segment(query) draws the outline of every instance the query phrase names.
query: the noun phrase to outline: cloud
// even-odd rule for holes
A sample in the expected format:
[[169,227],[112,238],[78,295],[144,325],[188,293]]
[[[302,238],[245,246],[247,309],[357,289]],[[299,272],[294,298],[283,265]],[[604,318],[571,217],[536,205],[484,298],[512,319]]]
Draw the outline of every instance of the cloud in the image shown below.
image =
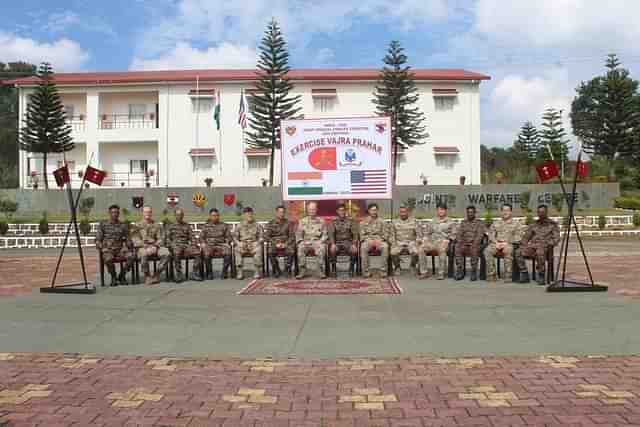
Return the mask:
[[54,41],[41,43],[30,38],[26,38],[7,33],[0,32],[0,61],[6,62],[13,61],[24,61],[36,64],[45,61],[51,63],[55,71],[71,71],[80,69],[89,59],[90,55],[77,42],[64,38]]
[[64,33],[70,30],[77,29],[88,32],[100,33],[114,38],[116,34],[112,27],[100,18],[92,16],[81,16],[75,12],[70,10],[66,10],[61,12],[54,12],[48,15],[44,19],[44,29],[53,34]]
[[247,46],[236,45],[229,43],[223,43],[218,46],[204,49],[197,49],[183,42],[179,42],[174,48],[162,55],[154,59],[136,58],[135,57],[129,69],[136,70],[156,70],[179,69],[227,68],[254,68],[257,60],[257,52],[253,49]]

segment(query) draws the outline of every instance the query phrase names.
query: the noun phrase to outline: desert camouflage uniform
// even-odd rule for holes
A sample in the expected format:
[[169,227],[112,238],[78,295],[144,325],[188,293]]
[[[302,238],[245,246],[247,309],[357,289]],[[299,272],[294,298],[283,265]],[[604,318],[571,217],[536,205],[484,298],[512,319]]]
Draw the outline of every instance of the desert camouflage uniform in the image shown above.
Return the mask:
[[420,267],[422,272],[426,272],[427,268],[426,261],[427,254],[434,253],[437,255],[437,274],[439,279],[444,279],[448,270],[448,250],[450,242],[456,239],[456,223],[448,217],[441,219],[435,217],[431,223],[425,223],[423,234],[423,244],[421,250],[425,255],[425,265]]
[[549,247],[556,246],[560,241],[560,231],[558,223],[548,218],[544,220],[539,220],[528,226],[522,238],[519,252],[521,253],[517,257],[518,266],[521,273],[527,273],[526,265],[524,257],[535,257],[536,264],[536,268],[538,275],[538,282],[544,283],[544,277],[546,269],[546,252]]
[[176,223],[169,225],[166,237],[167,246],[171,254],[176,275],[176,280],[180,281],[182,274],[182,266],[181,259],[190,257],[194,257],[193,274],[192,278],[200,279],[200,274],[202,263],[200,248],[196,246],[193,231],[190,224],[186,222]]
[[392,220],[390,232],[391,230],[390,238],[391,248],[390,253],[395,270],[400,268],[400,255],[403,251],[407,251],[412,258],[412,265],[415,265],[416,257],[420,260],[418,265],[422,266],[426,264],[426,258],[423,251],[417,250],[422,246],[423,240],[423,229],[415,218],[410,217],[405,220],[399,218]]
[[231,243],[233,239],[231,233],[231,226],[223,222],[214,223],[208,220],[202,227],[199,238],[203,254],[206,270],[206,274],[207,278],[213,278],[212,274],[210,260],[215,256],[222,256],[224,260],[223,263],[223,276],[226,275],[227,271],[231,264]]
[[321,274],[324,278],[325,245],[327,240],[327,228],[325,222],[322,218],[306,216],[300,220],[296,232],[297,254],[298,260],[299,276],[303,276],[306,269],[306,258],[308,250],[313,249],[318,260]]
[[381,218],[374,219],[368,216],[363,219],[359,227],[359,236],[360,236],[362,271],[365,276],[369,276],[369,252],[372,241],[378,241],[379,243],[378,248],[384,261],[385,266],[382,270],[382,275],[386,276],[387,272],[386,267],[388,256],[388,251],[389,247],[388,243],[389,237],[389,228]]
[[236,266],[240,276],[243,268],[243,254],[248,254],[253,256],[254,264],[256,270],[256,274],[260,274],[263,264],[262,260],[263,252],[263,229],[254,219],[251,223],[243,220],[236,228],[233,234],[234,240],[234,253]]
[[462,274],[464,268],[463,263],[463,256],[470,256],[471,272],[472,281],[477,274],[477,270],[481,247],[481,243],[486,231],[485,223],[481,219],[468,220],[466,219],[461,222],[456,234],[455,257],[457,277]]
[[118,280],[121,282],[125,282],[125,276],[132,266],[135,258],[127,246],[129,239],[129,228],[126,223],[118,222],[112,222],[108,220],[99,223],[98,229],[95,240],[102,254],[103,262],[111,276],[112,280],[112,284],[115,284],[116,277],[114,258],[122,258],[126,259],[125,267],[121,270]]
[[159,257],[159,264],[157,273],[161,273],[167,266],[169,259],[169,252],[167,248],[161,246],[164,242],[163,229],[162,225],[153,221],[148,223],[141,221],[131,226],[131,239],[137,256],[141,263],[141,267],[144,274],[147,275],[150,273],[149,262],[149,257]]
[[[286,258],[286,269],[290,274],[295,252],[295,232],[293,228],[293,223],[289,222],[286,218],[280,219],[275,218],[268,222],[264,230],[264,239],[268,245],[268,249],[267,254],[272,266],[274,274],[278,277],[281,272],[276,257],[283,253]],[[277,248],[277,245],[284,245],[284,248]]]
[[[514,248],[514,243],[519,243],[522,235],[522,228],[519,222],[512,218],[506,221],[501,219],[493,223],[489,229],[488,233],[489,243],[484,252],[485,257],[487,264],[487,277],[491,279],[495,278],[496,274],[496,255],[500,254],[503,256],[504,264],[503,280],[511,282],[513,260],[516,255]],[[506,244],[499,252],[495,244],[499,242],[505,242]]]

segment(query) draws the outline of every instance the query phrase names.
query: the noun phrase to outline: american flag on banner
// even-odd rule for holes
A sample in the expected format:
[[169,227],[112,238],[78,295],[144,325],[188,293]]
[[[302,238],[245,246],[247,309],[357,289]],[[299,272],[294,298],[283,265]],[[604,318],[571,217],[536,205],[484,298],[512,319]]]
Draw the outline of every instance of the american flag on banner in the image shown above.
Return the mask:
[[387,171],[383,169],[381,170],[371,170],[351,171],[351,192],[355,194],[383,193],[387,191]]
[[239,112],[238,124],[240,125],[242,129],[245,129],[247,125],[246,108],[246,102],[244,96],[244,90],[242,90],[241,93]]

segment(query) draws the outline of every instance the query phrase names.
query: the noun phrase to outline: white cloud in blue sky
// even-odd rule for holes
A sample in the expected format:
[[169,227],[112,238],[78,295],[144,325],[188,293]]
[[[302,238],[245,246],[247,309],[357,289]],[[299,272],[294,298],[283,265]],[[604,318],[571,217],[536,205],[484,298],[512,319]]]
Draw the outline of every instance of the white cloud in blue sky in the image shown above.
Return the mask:
[[492,81],[482,84],[482,142],[488,145],[509,145],[524,120],[538,122],[543,109],[552,106],[567,111],[576,86],[580,81],[602,72],[605,55],[615,51],[636,77],[640,77],[640,27],[635,21],[640,12],[640,2],[622,0],[538,0],[534,1],[470,0],[115,0],[108,2],[25,0],[2,5],[3,15],[7,15],[0,27],[0,60],[52,61],[57,70],[96,70],[249,67],[255,63],[257,46],[267,21],[273,16],[281,23],[290,46],[292,66],[301,67],[378,67],[389,40],[401,40],[414,67],[449,67],[464,68],[492,75]]

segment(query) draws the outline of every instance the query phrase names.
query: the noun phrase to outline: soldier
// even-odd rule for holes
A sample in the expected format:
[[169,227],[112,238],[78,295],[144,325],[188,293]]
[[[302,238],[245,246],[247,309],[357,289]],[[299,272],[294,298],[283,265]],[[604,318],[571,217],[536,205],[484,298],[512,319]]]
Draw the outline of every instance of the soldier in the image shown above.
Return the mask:
[[295,279],[301,279],[305,277],[306,269],[306,254],[309,249],[313,249],[319,262],[320,274],[322,279],[326,278],[324,266],[325,252],[325,244],[327,240],[327,228],[323,219],[317,216],[317,204],[311,201],[307,206],[307,216],[301,219],[296,230],[296,236],[298,263],[299,271]]
[[201,252],[195,241],[194,234],[190,224],[184,221],[184,211],[179,208],[175,210],[175,216],[176,222],[168,227],[168,231],[166,237],[167,243],[173,262],[175,273],[175,282],[180,283],[184,281],[184,277],[182,271],[182,265],[181,260],[190,257],[194,257],[193,270],[189,278],[191,280],[202,281],[203,279],[200,273],[201,269]]
[[504,273],[503,278],[505,282],[511,282],[512,270],[512,266],[514,255],[514,243],[519,243],[521,236],[521,226],[517,221],[513,219],[512,205],[508,204],[504,204],[501,209],[503,218],[492,224],[488,232],[489,244],[484,250],[484,254],[487,261],[487,281],[496,281],[496,256],[499,252],[503,255],[504,263]]
[[295,253],[295,232],[291,224],[286,217],[285,207],[281,205],[276,207],[275,212],[275,218],[270,221],[266,226],[264,232],[264,239],[268,245],[268,257],[273,269],[274,276],[279,278],[282,273],[277,260],[278,252],[284,253],[286,260],[286,270],[290,275]]
[[480,249],[481,243],[486,231],[484,222],[476,218],[476,210],[474,206],[468,206],[466,210],[467,217],[461,223],[457,231],[455,249],[455,255],[456,271],[455,280],[462,280],[464,277],[464,261],[463,256],[471,256],[471,268],[470,281],[476,281],[478,277],[478,264],[480,253]]
[[390,252],[393,266],[394,274],[399,274],[400,270],[400,254],[404,251],[408,251],[412,258],[411,265],[413,266],[426,264],[424,251],[419,251],[418,248],[422,246],[423,240],[423,229],[417,222],[415,218],[409,218],[409,209],[405,206],[401,206],[399,210],[399,218],[392,221],[390,231],[391,248]]
[[[129,239],[129,230],[128,225],[119,221],[120,207],[114,204],[108,208],[110,220],[100,222],[95,240],[97,249],[102,252],[103,262],[107,269],[111,277],[111,281],[110,286],[126,285],[126,274],[133,265],[134,258],[128,247]],[[125,258],[127,262],[116,279],[114,260],[115,257]]]
[[255,272],[254,279],[261,278],[263,247],[263,231],[261,226],[253,219],[253,210],[250,206],[243,209],[243,221],[239,224],[234,233],[234,252],[237,271],[237,280],[243,280],[243,254],[248,254],[253,255]]
[[382,278],[387,276],[386,264],[388,257],[388,230],[383,220],[378,217],[378,205],[374,203],[368,205],[368,216],[364,219],[360,225],[359,230],[360,239],[362,268],[363,276],[367,278],[372,276],[369,270],[369,251],[373,249],[379,249],[382,257],[385,263],[385,268],[382,269]]
[[355,264],[357,253],[356,242],[358,238],[358,224],[352,219],[346,216],[346,206],[343,204],[339,204],[336,209],[337,217],[333,219],[328,228],[329,252],[331,259],[335,262],[336,258],[339,253],[348,253],[351,257],[351,266]]
[[544,204],[537,207],[538,220],[529,226],[525,232],[522,238],[519,252],[516,256],[520,272],[520,282],[525,283],[529,281],[529,276],[524,257],[535,257],[537,274],[537,284],[544,285],[546,281],[546,255],[548,250],[558,245],[560,241],[560,232],[558,224],[554,221],[548,218],[548,207]]
[[447,274],[448,268],[448,249],[450,244],[456,237],[456,223],[447,216],[447,206],[443,203],[438,203],[436,210],[436,218],[429,224],[425,224],[423,235],[423,244],[421,251],[425,255],[423,259],[425,265],[420,265],[421,276],[424,277],[427,275],[426,255],[430,253],[437,253],[437,279],[444,280]]
[[[143,215],[143,220],[131,226],[131,237],[137,256],[141,263],[143,272],[145,277],[145,285],[149,285],[158,284],[160,275],[167,266],[169,259],[169,250],[165,247],[161,247],[164,240],[162,226],[152,219],[153,214],[151,206],[144,206],[142,211]],[[149,257],[159,257],[159,267],[153,275],[150,274]]]
[[215,207],[209,210],[209,219],[203,226],[199,238],[199,243],[202,250],[206,269],[206,279],[213,279],[213,273],[211,270],[211,258],[220,253],[223,258],[223,264],[222,277],[226,278],[231,265],[231,244],[233,239],[231,233],[231,227],[230,225],[220,221],[220,216],[219,212]]

